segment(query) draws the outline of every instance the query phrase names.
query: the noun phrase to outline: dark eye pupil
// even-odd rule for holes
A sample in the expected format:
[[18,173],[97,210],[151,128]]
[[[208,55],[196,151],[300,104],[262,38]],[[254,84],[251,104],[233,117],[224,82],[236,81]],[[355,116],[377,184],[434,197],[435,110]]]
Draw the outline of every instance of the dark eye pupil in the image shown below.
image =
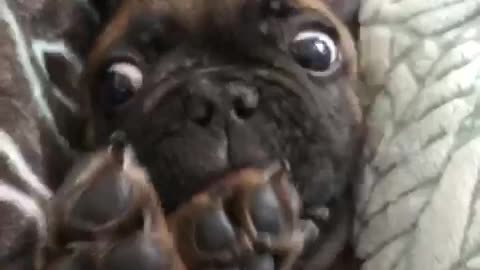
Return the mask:
[[330,49],[328,45],[324,40],[314,37],[310,38],[294,41],[291,45],[290,49],[293,56],[296,60],[302,67],[317,71],[323,71],[328,70],[332,62],[333,53]]
[[133,93],[133,86],[129,78],[119,73],[115,72],[107,72],[105,76],[104,83],[105,88],[103,92],[105,93],[104,98],[104,104],[107,109],[111,109],[126,102],[132,97]]

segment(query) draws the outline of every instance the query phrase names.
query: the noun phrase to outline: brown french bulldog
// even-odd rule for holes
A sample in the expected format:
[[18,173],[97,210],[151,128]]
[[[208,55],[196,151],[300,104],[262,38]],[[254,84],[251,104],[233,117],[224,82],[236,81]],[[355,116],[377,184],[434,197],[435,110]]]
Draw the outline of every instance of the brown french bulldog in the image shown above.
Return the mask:
[[[7,269],[71,269],[306,269],[354,269],[343,262],[342,251],[347,244],[353,210],[348,189],[359,175],[359,157],[363,142],[363,120],[356,96],[357,64],[354,43],[349,26],[353,23],[360,0],[89,0],[98,15],[92,34],[101,31],[94,45],[84,44],[91,36],[68,31],[65,35],[80,57],[88,54],[82,85],[74,95],[89,95],[88,101],[80,106],[87,116],[86,134],[89,147],[97,152],[75,167],[56,196],[55,191],[72,157],[61,145],[53,148],[59,141],[46,120],[50,119],[41,101],[29,102],[36,92],[5,92],[4,96],[13,97],[3,108],[19,118],[4,120],[0,125],[8,133],[1,140],[22,149],[5,153],[23,153],[28,160],[16,163],[12,175],[2,175],[9,183],[0,182],[0,208],[5,215],[0,221],[0,228],[16,228],[0,231],[0,269]],[[65,119],[58,106],[50,106],[60,134],[74,147],[81,144],[77,139],[83,118]],[[124,131],[129,147],[111,147],[111,134],[118,130]],[[19,76],[12,84],[0,88],[12,91],[22,81],[15,65],[1,68]],[[99,168],[105,164],[105,179],[87,165],[97,158]],[[49,13],[61,1],[51,0],[40,17],[47,18]],[[53,254],[43,254],[45,239],[51,239]],[[53,207],[46,218],[43,203],[53,197]],[[21,164],[31,164],[34,176],[23,173]],[[140,177],[131,177],[131,173],[143,169],[147,171]],[[77,185],[71,185],[79,175],[88,176]],[[6,1],[10,9],[19,5],[20,1]],[[20,60],[25,59],[25,52],[17,50]],[[2,20],[10,15],[2,11]],[[53,72],[58,81],[64,78]]]
[[163,206],[178,253],[188,269],[328,269],[347,245],[352,211],[349,188],[359,174],[359,158],[363,140],[362,116],[356,95],[357,67],[354,39],[348,26],[354,22],[359,0],[279,0],[196,0],[126,1],[91,2],[97,7],[105,26],[88,58],[82,90],[89,93],[91,113],[87,133],[92,148],[105,144],[113,131],[120,130],[126,134],[141,164],[145,166]]

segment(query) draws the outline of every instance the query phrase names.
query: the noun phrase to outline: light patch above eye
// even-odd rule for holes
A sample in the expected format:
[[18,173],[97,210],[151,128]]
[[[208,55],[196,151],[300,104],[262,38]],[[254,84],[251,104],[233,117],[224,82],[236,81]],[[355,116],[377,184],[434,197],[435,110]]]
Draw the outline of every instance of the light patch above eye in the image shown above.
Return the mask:
[[108,71],[114,73],[118,74],[125,77],[129,79],[130,82],[134,89],[135,90],[137,90],[141,88],[143,84],[143,75],[140,69],[135,65],[128,62],[119,62],[111,65]]

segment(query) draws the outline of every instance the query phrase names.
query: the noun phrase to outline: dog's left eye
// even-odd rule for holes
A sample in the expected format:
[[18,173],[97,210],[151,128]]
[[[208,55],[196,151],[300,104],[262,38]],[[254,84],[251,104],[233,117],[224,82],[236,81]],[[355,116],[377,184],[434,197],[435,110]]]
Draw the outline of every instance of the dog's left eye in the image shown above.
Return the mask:
[[303,31],[296,35],[290,45],[290,52],[299,65],[308,70],[312,75],[319,76],[328,76],[334,71],[338,65],[340,54],[335,41],[325,33],[318,31]]
[[104,105],[108,107],[107,109],[113,109],[111,108],[126,103],[142,86],[143,82],[143,76],[141,70],[136,65],[126,62],[117,62],[112,64],[111,64],[105,72],[103,80],[104,85],[103,94]]

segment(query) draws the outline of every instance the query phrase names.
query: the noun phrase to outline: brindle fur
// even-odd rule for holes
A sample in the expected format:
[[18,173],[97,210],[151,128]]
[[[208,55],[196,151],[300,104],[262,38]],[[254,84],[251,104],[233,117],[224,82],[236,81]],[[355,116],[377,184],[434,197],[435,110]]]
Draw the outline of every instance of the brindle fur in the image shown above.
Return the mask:
[[[126,129],[134,144],[146,133],[140,135],[138,125],[134,126],[130,125],[150,113],[158,114],[160,120],[164,121],[181,122],[185,119],[163,119],[171,107],[158,105],[165,100],[164,96],[173,95],[168,88],[176,83],[168,79],[187,70],[223,64],[213,62],[219,59],[200,59],[199,55],[185,56],[172,56],[174,49],[168,47],[180,44],[179,54],[187,53],[181,49],[190,50],[188,42],[195,42],[194,46],[206,46],[206,50],[213,50],[222,46],[236,52],[217,57],[232,57],[237,53],[246,57],[252,57],[252,61],[272,61],[261,58],[260,53],[268,54],[268,50],[261,46],[266,42],[258,39],[258,34],[251,31],[259,30],[255,25],[242,26],[246,19],[258,20],[255,9],[242,10],[238,8],[227,8],[236,5],[244,7],[243,1],[206,1],[199,10],[190,7],[196,1],[175,1],[124,1],[98,41],[89,58],[85,80],[86,86],[85,91],[90,91],[92,104],[92,132],[96,137],[93,143],[104,143],[113,128]],[[344,58],[343,68],[328,80],[314,81],[308,79],[296,66],[286,71],[299,76],[304,89],[293,89],[283,98],[292,102],[305,102],[306,110],[299,109],[296,117],[305,116],[304,121],[309,121],[318,126],[323,126],[324,131],[315,126],[311,132],[318,132],[316,140],[297,143],[308,149],[312,144],[329,145],[321,139],[328,139],[332,145],[326,146],[325,150],[340,159],[337,163],[346,170],[338,169],[343,174],[347,173],[357,140],[355,135],[361,132],[362,119],[360,109],[354,93],[356,81],[356,58],[353,40],[344,25],[319,1],[290,1],[300,7],[309,7],[321,15],[321,22],[326,21],[338,32]],[[158,87],[155,91],[143,91],[119,110],[118,115],[107,121],[98,103],[98,88],[96,84],[102,65],[116,58],[115,54],[129,55],[151,68],[157,69],[150,79],[156,83],[164,83],[166,87]],[[320,123],[308,115],[312,112],[318,114],[332,114],[333,118],[324,119],[330,123]],[[281,59],[274,64],[283,67],[290,64],[288,59]],[[308,132],[303,127],[292,128],[288,133]],[[242,160],[228,167],[249,165],[250,161]],[[207,44],[212,36],[225,44]],[[181,149],[165,149],[163,157]],[[164,130],[157,129],[148,131],[159,134],[151,136],[162,136]],[[264,76],[274,80],[278,74],[272,72]],[[220,18],[229,18],[230,24],[224,25]],[[275,31],[281,25],[273,23],[271,28]],[[174,178],[181,178],[182,172],[175,172]],[[293,29],[289,29],[286,23],[286,34],[292,34]],[[214,11],[221,11],[227,12],[221,16]],[[282,51],[275,51],[276,56],[282,56]],[[281,46],[285,45],[283,40],[276,40]],[[167,52],[170,59],[161,59]],[[142,126],[146,128],[154,123],[146,123]],[[190,18],[191,23],[185,22],[184,17]],[[329,91],[320,91],[331,87],[336,88]],[[156,44],[157,48],[153,48],[148,42]],[[142,149],[138,149],[142,160]],[[181,163],[187,163],[188,156]],[[173,177],[165,176],[163,181]],[[188,175],[188,170],[194,168],[184,168]],[[219,172],[229,168],[219,168]],[[216,149],[203,149],[208,152]],[[300,138],[308,135],[301,133]],[[301,100],[294,101],[300,95]],[[166,173],[169,168],[162,168]],[[161,61],[169,62],[168,66]],[[188,27],[195,24],[194,29]],[[244,14],[250,11],[254,14]],[[169,123],[157,123],[165,125]]]
[[[363,120],[355,92],[357,77],[357,64],[354,40],[345,22],[353,17],[351,6],[359,5],[357,1],[338,1],[332,6],[325,2],[311,0],[279,1],[283,7],[276,13],[268,8],[268,4],[275,1],[210,0],[198,1],[121,1],[109,20],[90,55],[84,79],[84,90],[90,91],[92,114],[89,133],[92,146],[102,144],[113,130],[122,129],[128,134],[141,162],[146,165],[168,214],[174,212],[176,208],[229,172],[248,167],[261,167],[276,159],[285,159],[291,164],[292,178],[303,200],[304,217],[309,217],[309,210],[326,205],[331,208],[331,220],[324,226],[320,238],[306,254],[315,260],[303,266],[312,269],[322,269],[329,264],[348,239],[352,207],[345,188],[358,176],[358,156],[362,144]],[[305,71],[295,65],[285,52],[288,41],[303,21],[327,27],[336,37],[343,56],[342,68],[330,77],[318,79],[308,77]],[[100,102],[101,90],[101,75],[107,63],[123,57],[139,64],[144,70],[145,84],[136,95],[107,118]],[[228,76],[259,92],[262,103],[255,112],[264,120],[254,119],[232,120],[224,110],[230,110],[228,88],[221,88],[230,81],[213,81],[214,76]],[[186,107],[203,105],[184,105],[189,99],[198,97],[210,100],[219,111],[210,124],[196,126],[184,111]],[[256,73],[241,66],[263,69]],[[226,153],[226,157],[215,156],[211,153]],[[221,95],[217,88],[227,92],[226,96]]]
[[[359,1],[280,0],[289,7],[277,13],[259,7],[272,1],[220,0],[158,0],[90,1],[99,13],[98,22],[91,18],[70,16],[76,8],[57,0],[39,1],[39,5],[28,11],[16,1],[6,1],[20,12],[37,14],[22,22],[22,27],[28,35],[64,39],[81,60],[88,55],[82,85],[78,89],[74,79],[65,80],[56,74],[55,64],[46,67],[51,74],[50,79],[61,85],[61,90],[78,103],[82,110],[73,115],[56,103],[54,97],[47,97],[61,134],[73,147],[94,149],[105,144],[113,130],[123,129],[129,136],[142,164],[146,166],[168,214],[195,196],[230,172],[249,167],[262,167],[277,159],[288,160],[292,170],[292,179],[303,200],[303,210],[326,206],[332,211],[329,222],[320,225],[322,234],[297,267],[316,269],[334,259],[346,243],[352,209],[347,187],[358,175],[358,155],[362,144],[363,120],[355,93],[357,70],[354,42],[347,26]],[[5,102],[4,110],[16,117],[0,121],[0,126],[16,141],[41,180],[54,191],[70,164],[71,153],[59,154],[59,142],[35,109],[24,78],[16,65],[15,55],[7,40],[0,42],[0,50],[11,63],[1,62],[0,90]],[[229,74],[252,87],[248,70],[237,68],[241,64],[264,68],[255,77],[262,83],[261,103],[256,112],[264,116],[263,121],[245,119],[245,126],[233,122],[224,114],[219,114],[221,121],[208,126],[188,128],[190,120],[183,117],[182,104],[197,93],[210,97],[218,95],[209,89],[192,88],[190,94],[183,87],[172,88],[199,70],[211,69],[210,74]],[[303,20],[311,21],[329,28],[336,35],[343,54],[342,67],[331,78],[311,79],[285,55],[285,42],[296,31],[295,26]],[[144,74],[145,78],[156,83],[157,87],[145,87],[111,118],[107,119],[98,103],[98,77],[107,61],[115,59],[117,53],[142,61],[149,71]],[[28,269],[32,252],[39,250],[21,241],[38,235],[38,220],[24,217],[25,225],[0,236],[0,264],[7,262],[12,269]],[[2,180],[24,192],[35,201],[45,200],[19,185],[18,175],[5,167],[2,171]],[[10,226],[10,221],[17,218],[15,208],[7,204],[5,212],[13,216],[0,222],[0,228]],[[10,246],[14,241],[20,249],[1,254],[2,245]],[[225,141],[229,146],[227,160],[210,153],[222,153]],[[354,265],[335,264],[336,269],[353,269]],[[82,128],[87,136],[87,145],[78,137]],[[159,149],[149,153],[151,138]],[[217,105],[229,106],[228,101],[220,99]],[[300,11],[291,21],[291,10]],[[92,31],[78,30],[76,23]],[[85,114],[88,118],[86,129],[82,121]],[[98,39],[92,44],[92,37],[98,34]],[[261,31],[266,24],[267,36]],[[212,89],[223,85],[211,84]],[[190,87],[199,85],[198,79]],[[308,211],[301,214],[308,219]],[[227,70],[224,65],[236,67]],[[69,10],[64,13],[54,10]]]

